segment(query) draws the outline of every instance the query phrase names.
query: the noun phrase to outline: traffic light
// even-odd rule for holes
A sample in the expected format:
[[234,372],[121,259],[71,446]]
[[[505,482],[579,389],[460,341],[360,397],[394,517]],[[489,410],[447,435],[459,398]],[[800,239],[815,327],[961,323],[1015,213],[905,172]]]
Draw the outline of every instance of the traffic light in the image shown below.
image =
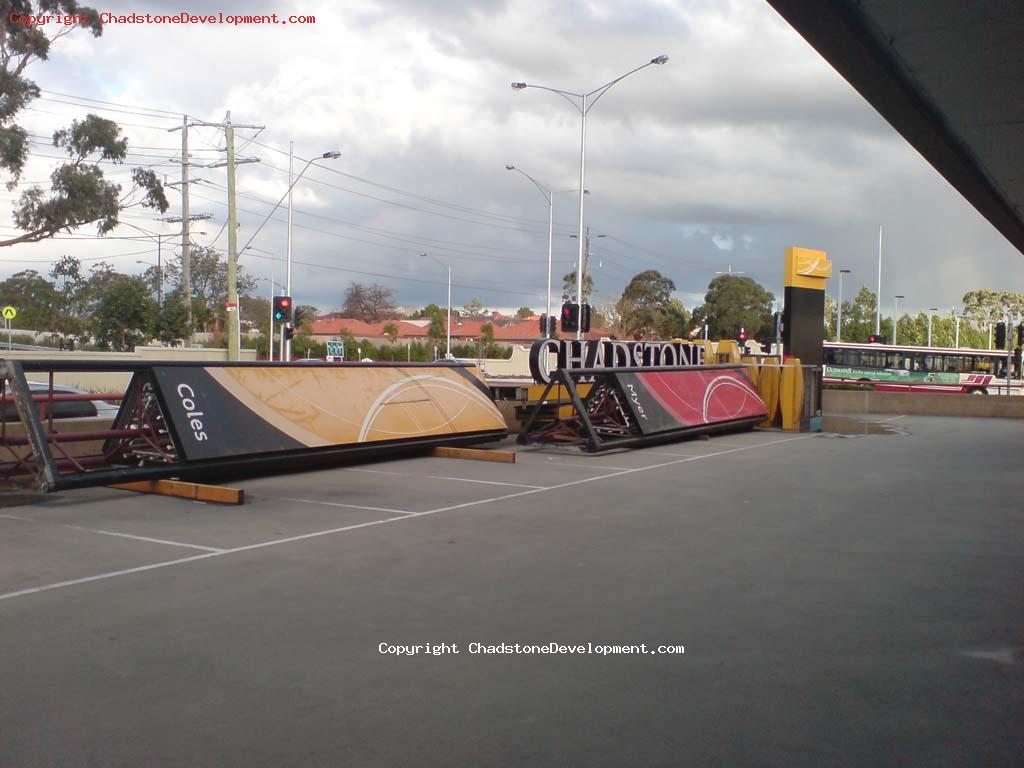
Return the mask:
[[273,299],[273,320],[276,322],[286,322],[291,320],[292,314],[292,300],[290,296],[275,296]]
[[554,316],[547,316],[548,331],[547,336],[552,339],[555,335],[557,330],[557,318]]
[[588,304],[583,304],[580,308],[580,319],[579,323],[581,331],[585,333],[590,331],[591,325],[591,306]]
[[539,322],[540,335],[545,338],[548,334],[548,318],[547,314],[541,314]]
[[574,303],[567,302],[562,305],[561,316],[561,327],[563,331],[570,331],[574,332],[578,330],[579,326],[579,305]]
[[872,334],[868,336],[868,344],[887,344],[887,337],[882,334]]
[[998,322],[995,327],[995,346],[997,349],[1004,350],[1006,349],[1007,336],[1006,335],[1007,327],[1005,322]]
[[747,334],[744,328],[741,327],[738,334],[738,340],[742,345],[747,339]]
[[1016,347],[1024,347],[1024,323],[1020,323],[1017,327],[1017,340]]
[[289,342],[294,338],[295,330],[290,324],[286,324],[282,330],[283,336],[285,343]]

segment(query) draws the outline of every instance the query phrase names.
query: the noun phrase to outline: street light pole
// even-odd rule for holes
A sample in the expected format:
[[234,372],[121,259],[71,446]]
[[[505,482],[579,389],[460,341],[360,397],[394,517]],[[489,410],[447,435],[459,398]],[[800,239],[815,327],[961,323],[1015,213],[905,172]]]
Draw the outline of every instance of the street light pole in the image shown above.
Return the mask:
[[876,302],[876,320],[875,331],[876,335],[880,334],[880,314],[881,292],[882,249],[882,225],[879,225],[879,232],[878,259],[878,276]]
[[[556,192],[568,192],[576,190],[554,190],[539,183],[536,179],[513,164],[506,164],[506,170],[518,172],[534,184],[541,192],[549,206],[549,227],[547,269],[547,294],[546,313],[547,317],[551,317],[552,277],[553,235],[553,200]],[[589,194],[589,190],[584,190],[584,194]],[[545,328],[545,337],[549,331]]]
[[[288,202],[287,215],[286,271],[285,296],[291,296],[291,272],[292,250],[293,189],[294,185],[293,174],[293,161],[294,157],[293,148],[294,142],[289,140],[289,152],[288,181],[289,185],[287,191]],[[286,340],[287,333],[282,331],[280,344],[281,344],[279,359],[283,361],[290,361],[290,340]],[[290,327],[290,323],[286,321],[285,328]],[[290,313],[294,314],[294,302]]]
[[[587,103],[587,94],[582,94],[581,121],[581,139],[580,162],[578,234],[579,243],[577,266],[577,282],[576,303],[582,313],[583,295],[583,271],[585,246],[584,241],[584,195],[583,191],[585,186],[585,150]],[[577,318],[576,340],[581,339],[583,334],[581,326]]]
[[900,299],[904,299],[905,295],[896,295],[894,298],[894,312],[893,335],[892,345],[896,345],[898,332],[897,330],[899,317],[898,310],[898,303]]
[[837,306],[837,313],[836,332],[835,336],[836,342],[841,342],[842,301],[843,289],[843,275],[852,273],[850,269],[839,269],[839,292]]
[[[293,180],[291,174],[292,166],[291,141],[290,143],[289,178],[289,184],[288,188],[257,228],[247,242],[239,252],[240,254],[245,252],[285,199],[289,200],[286,266],[286,295],[291,296],[292,215],[291,202],[291,195],[294,187],[313,163],[322,159],[338,159],[342,154],[335,150],[322,153],[322,155],[308,160],[301,172]],[[290,341],[282,346],[282,361],[290,361],[291,347]],[[290,328],[290,323],[285,325]],[[286,334],[282,333],[282,338]]]
[[447,309],[446,357],[446,359],[451,359],[451,312],[452,308],[451,301],[451,279],[452,271],[450,263],[447,265],[435,257],[425,252],[421,252],[420,257],[428,257],[447,269],[448,278],[447,289],[448,294]]
[[[544,86],[534,85],[523,82],[512,82],[513,90],[522,90],[528,87],[537,88],[559,94],[573,105],[581,115],[580,175],[579,188],[579,206],[578,229],[579,245],[577,265],[577,289],[576,304],[582,306],[584,247],[584,214],[586,118],[589,111],[610,88],[627,77],[651,65],[664,65],[668,60],[668,55],[659,55],[648,62],[593,90],[585,93],[576,93]],[[577,327],[576,338],[582,339],[582,331]]]

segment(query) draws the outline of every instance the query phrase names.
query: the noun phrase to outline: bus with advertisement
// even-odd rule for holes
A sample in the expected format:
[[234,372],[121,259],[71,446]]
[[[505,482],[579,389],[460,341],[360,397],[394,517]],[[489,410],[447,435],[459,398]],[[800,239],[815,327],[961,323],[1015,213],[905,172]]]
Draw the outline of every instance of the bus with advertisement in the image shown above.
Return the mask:
[[901,391],[972,394],[1006,393],[1007,364],[1011,367],[1010,394],[1021,394],[1020,365],[1014,365],[1013,357],[1002,351],[965,348],[922,347],[870,343],[824,342],[823,369],[823,382],[826,386],[847,385],[869,386],[878,391]]

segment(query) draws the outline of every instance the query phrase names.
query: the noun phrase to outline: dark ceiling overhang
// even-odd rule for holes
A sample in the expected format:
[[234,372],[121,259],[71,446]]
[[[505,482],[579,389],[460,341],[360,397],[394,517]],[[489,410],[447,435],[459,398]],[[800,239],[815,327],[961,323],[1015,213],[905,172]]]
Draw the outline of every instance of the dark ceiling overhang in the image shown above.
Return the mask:
[[1024,253],[1024,3],[1014,0],[768,0],[769,4],[813,46],[901,135],[907,139],[962,195],[1018,249]]

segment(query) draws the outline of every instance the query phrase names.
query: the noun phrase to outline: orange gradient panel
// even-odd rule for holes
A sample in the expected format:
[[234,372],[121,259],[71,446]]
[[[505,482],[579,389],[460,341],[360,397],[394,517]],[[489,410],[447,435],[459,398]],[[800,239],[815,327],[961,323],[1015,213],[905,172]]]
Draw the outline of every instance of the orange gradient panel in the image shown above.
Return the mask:
[[[434,436],[505,428],[505,421],[489,397],[456,369],[445,367],[280,367],[209,367],[206,371],[238,400],[270,424],[306,446],[313,447]],[[479,381],[476,370],[462,368]]]

